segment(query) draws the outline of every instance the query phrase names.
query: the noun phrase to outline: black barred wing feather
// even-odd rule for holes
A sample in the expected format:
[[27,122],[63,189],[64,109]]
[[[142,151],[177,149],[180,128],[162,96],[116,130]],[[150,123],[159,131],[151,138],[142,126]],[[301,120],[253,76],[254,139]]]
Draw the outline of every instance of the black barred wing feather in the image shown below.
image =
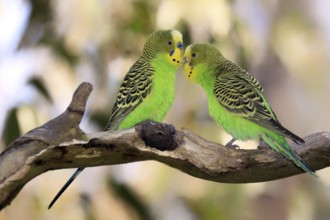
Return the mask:
[[242,69],[243,71],[238,72],[240,73],[236,73],[240,75],[238,76],[243,79],[250,84],[254,86],[254,88],[256,88],[259,92],[263,92],[263,88],[260,85],[257,79],[252,76]]
[[153,71],[154,71],[150,64],[142,62],[138,60],[131,68],[124,78],[118,93],[116,101],[113,107],[109,122],[105,129],[106,130],[113,130],[117,128],[120,124],[127,116],[131,112],[147,97],[151,90]]
[[285,128],[280,124],[272,110],[266,101],[261,93],[262,89],[256,79],[250,75],[246,74],[246,77],[242,74],[222,73],[218,75],[215,83],[214,90],[215,95],[219,103],[227,110],[231,113],[244,118],[275,132],[291,139],[298,143],[303,143],[302,139]]

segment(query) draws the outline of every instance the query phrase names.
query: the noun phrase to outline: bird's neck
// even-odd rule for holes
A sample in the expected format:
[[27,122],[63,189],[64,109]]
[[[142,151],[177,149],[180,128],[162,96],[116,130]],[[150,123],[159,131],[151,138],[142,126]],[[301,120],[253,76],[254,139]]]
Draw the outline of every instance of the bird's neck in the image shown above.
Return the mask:
[[196,66],[195,71],[196,71],[203,74],[196,74],[196,80],[204,89],[207,93],[208,95],[213,93],[213,90],[215,82],[215,76],[214,71],[207,66],[205,65],[199,65],[201,66]]
[[[157,69],[157,71],[162,73],[161,75],[164,77],[172,77],[170,76],[174,74],[169,74],[174,72],[175,73],[178,68],[177,66],[166,57],[166,54],[160,53],[159,53],[152,59],[150,63],[154,69]],[[174,75],[175,77],[175,74]]]

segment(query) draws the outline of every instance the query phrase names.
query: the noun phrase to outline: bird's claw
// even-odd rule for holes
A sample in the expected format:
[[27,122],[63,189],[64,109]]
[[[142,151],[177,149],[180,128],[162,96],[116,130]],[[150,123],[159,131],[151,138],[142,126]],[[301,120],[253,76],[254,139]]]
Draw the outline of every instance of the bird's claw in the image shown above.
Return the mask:
[[261,150],[268,149],[269,148],[267,144],[262,140],[260,140],[259,144],[257,148],[257,149]]
[[226,144],[225,146],[235,150],[240,149],[239,145],[234,144],[228,145],[230,144]]
[[241,149],[240,148],[238,145],[234,144],[233,143],[237,140],[234,138],[230,140],[225,146],[231,148],[235,150],[237,149]]

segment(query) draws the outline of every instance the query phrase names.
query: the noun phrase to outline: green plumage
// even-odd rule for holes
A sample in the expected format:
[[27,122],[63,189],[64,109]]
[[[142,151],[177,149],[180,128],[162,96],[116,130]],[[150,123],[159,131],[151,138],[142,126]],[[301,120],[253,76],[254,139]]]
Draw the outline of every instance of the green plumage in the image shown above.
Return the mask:
[[288,159],[293,161],[296,165],[315,177],[317,175],[299,158],[288,144],[285,138],[289,138],[299,144],[304,143],[303,139],[294,134],[282,126],[264,97],[262,92],[263,90],[256,79],[239,66],[223,57],[221,53],[214,46],[207,44],[194,44],[187,47],[184,56],[184,71],[188,79],[198,83],[203,87],[207,94],[209,110],[210,114],[220,126],[224,128],[226,132],[232,135],[234,139],[244,140],[253,139],[261,139],[273,149]]
[[177,66],[173,66],[173,64],[168,62],[167,57],[162,54],[158,54],[152,60],[148,62],[142,57],[134,64],[125,77],[121,86],[108,124],[106,130],[123,129],[129,128],[140,122],[147,120],[162,121],[173,102],[175,93],[175,74],[177,70]]
[[[173,102],[175,93],[175,75],[177,70],[181,64],[183,50],[183,45],[181,33],[175,30],[160,30],[151,34],[144,46],[142,54],[130,69],[124,78],[120,88],[114,105],[112,111],[109,122],[105,129],[109,131],[116,130],[126,129],[146,120],[158,121],[159,122],[163,120]],[[53,199],[48,208],[50,208],[73,181],[85,168],[78,168]]]

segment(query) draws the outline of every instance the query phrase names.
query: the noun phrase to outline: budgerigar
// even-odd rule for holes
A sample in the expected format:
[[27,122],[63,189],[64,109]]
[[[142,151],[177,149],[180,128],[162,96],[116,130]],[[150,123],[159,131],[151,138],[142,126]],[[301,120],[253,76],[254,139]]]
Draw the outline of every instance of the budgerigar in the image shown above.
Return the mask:
[[192,44],[186,48],[183,59],[183,67],[185,75],[188,79],[201,85],[207,93],[209,112],[218,125],[222,126],[226,132],[232,135],[233,139],[226,144],[231,147],[235,140],[260,139],[277,152],[292,161],[306,172],[316,177],[315,172],[311,170],[293,150],[288,144],[285,138],[289,138],[298,144],[304,143],[304,140],[282,126],[276,117],[270,106],[267,102],[263,94],[263,90],[256,79],[238,65],[227,59],[222,55],[220,51],[210,44]]
[[[151,34],[144,46],[142,54],[130,69],[124,78],[112,110],[111,116],[108,124],[105,129],[106,131],[119,130],[129,128],[143,121],[150,120],[159,122],[163,120],[173,102],[175,94],[175,87],[176,71],[181,65],[183,50],[183,45],[182,36],[180,32],[176,30],[159,30]],[[78,168],[76,171],[61,189],[51,202],[48,208],[50,209],[55,202],[78,175],[82,172],[84,168]]]

